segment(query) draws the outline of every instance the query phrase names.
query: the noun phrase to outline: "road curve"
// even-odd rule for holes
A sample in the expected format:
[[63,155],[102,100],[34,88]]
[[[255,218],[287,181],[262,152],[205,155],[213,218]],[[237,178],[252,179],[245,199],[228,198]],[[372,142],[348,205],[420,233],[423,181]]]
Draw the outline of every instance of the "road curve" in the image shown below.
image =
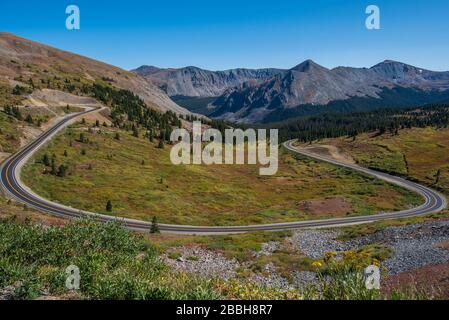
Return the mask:
[[[168,233],[199,234],[229,234],[256,231],[269,231],[324,227],[332,227],[371,222],[388,219],[401,218],[423,215],[440,211],[446,208],[446,200],[444,196],[429,188],[401,178],[354,165],[339,162],[335,160],[311,153],[306,150],[295,148],[292,140],[282,144],[286,149],[293,153],[312,158],[366,174],[410,190],[419,194],[423,197],[424,203],[418,207],[402,211],[377,214],[375,215],[326,219],[257,225],[239,226],[198,226],[159,224],[160,231]],[[0,167],[0,188],[11,198],[33,209],[56,216],[66,218],[76,218],[89,216],[104,222],[111,221],[121,221],[127,228],[138,231],[148,231],[151,226],[150,222],[104,215],[83,211],[46,200],[36,194],[22,183],[20,179],[20,173],[21,169],[34,153],[60,131],[74,121],[78,117],[90,112],[98,111],[98,109],[91,109],[73,115],[69,115],[41,135],[35,140],[7,159]]]

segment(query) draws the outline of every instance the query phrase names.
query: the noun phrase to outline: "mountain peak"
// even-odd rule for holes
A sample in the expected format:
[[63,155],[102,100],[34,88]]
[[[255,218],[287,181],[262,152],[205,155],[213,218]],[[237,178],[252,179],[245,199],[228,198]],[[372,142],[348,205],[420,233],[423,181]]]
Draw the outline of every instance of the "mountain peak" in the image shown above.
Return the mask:
[[387,59],[388,60],[385,60],[381,63],[390,64],[404,64],[400,62],[395,60],[391,60]]
[[313,60],[309,59],[308,59],[294,67],[291,70],[302,72],[309,72],[313,70],[328,70],[328,69],[314,62]]
[[157,67],[149,65],[143,65],[133,70],[130,71],[135,72],[142,75],[150,75],[159,72],[161,69]]
[[384,66],[399,65],[405,65],[404,63],[394,60],[389,60],[387,59],[373,66],[372,68],[380,67]]

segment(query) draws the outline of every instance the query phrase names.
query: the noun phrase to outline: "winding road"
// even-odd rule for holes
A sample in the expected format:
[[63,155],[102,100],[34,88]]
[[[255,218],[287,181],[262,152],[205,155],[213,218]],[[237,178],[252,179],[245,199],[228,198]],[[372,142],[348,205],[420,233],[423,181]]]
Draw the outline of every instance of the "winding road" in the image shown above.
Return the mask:
[[[242,226],[198,226],[159,224],[159,228],[162,232],[190,234],[229,234],[256,231],[269,231],[324,227],[332,227],[372,222],[382,220],[418,216],[438,212],[446,208],[447,203],[445,197],[439,193],[429,188],[402,178],[379,172],[356,165],[344,163],[294,147],[292,140],[282,144],[286,149],[293,153],[312,158],[372,176],[415,192],[423,197],[424,203],[418,207],[402,211],[376,214],[377,215],[338,218],[280,223]],[[83,211],[46,200],[36,194],[22,183],[20,179],[21,169],[34,153],[60,131],[82,115],[100,110],[91,108],[85,111],[67,116],[32,142],[10,157],[0,166],[0,186],[7,196],[33,209],[56,216],[66,218],[76,218],[90,216],[102,221],[119,221],[130,229],[138,231],[148,231],[151,226],[150,222],[104,215]]]

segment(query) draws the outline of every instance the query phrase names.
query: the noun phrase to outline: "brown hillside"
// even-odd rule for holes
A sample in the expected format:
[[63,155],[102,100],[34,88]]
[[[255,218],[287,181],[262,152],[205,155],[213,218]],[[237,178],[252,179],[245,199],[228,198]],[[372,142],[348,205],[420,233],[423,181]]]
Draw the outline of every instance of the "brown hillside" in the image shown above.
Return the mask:
[[162,111],[171,110],[183,114],[188,114],[187,110],[179,106],[170,99],[164,92],[136,74],[121,69],[98,61],[75,54],[57,49],[4,32],[0,32],[0,79],[4,79],[9,81],[14,85],[14,79],[21,76],[36,79],[46,79],[50,77],[76,77],[86,81],[91,81],[105,79],[114,85],[120,88],[129,90],[140,96],[148,105]]

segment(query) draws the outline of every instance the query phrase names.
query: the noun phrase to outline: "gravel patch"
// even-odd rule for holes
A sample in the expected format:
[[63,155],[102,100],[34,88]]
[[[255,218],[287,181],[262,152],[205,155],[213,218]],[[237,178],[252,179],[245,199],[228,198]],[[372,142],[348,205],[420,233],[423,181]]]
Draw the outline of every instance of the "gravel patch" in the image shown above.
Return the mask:
[[298,230],[290,239],[291,244],[307,256],[313,258],[320,258],[327,252],[331,251],[340,252],[358,248],[365,245],[374,244],[380,244],[385,245],[393,249],[393,256],[385,261],[382,266],[386,267],[391,275],[419,268],[427,265],[444,263],[449,261],[449,250],[436,246],[449,239],[449,221],[443,220],[444,221],[427,222],[403,226],[395,226],[386,228],[375,233],[345,242],[336,240],[339,234],[339,230]]
[[14,295],[16,288],[15,286],[6,286],[8,287],[1,288],[0,291],[0,300],[11,300],[14,296]]
[[336,240],[340,232],[333,230],[299,230],[294,233],[289,239],[292,246],[297,249],[305,255],[312,258],[318,258],[322,257],[325,253],[333,251],[338,252],[350,250],[353,246],[352,244],[343,242]]
[[291,286],[288,280],[283,277],[277,273],[277,268],[273,263],[269,263],[264,266],[262,273],[256,273],[252,274],[250,278],[253,282],[262,287],[268,287],[275,288],[283,290],[288,290]]
[[225,280],[234,277],[236,274],[236,270],[240,265],[236,259],[228,259],[218,252],[204,249],[200,247],[181,247],[169,252],[175,252],[181,255],[174,260],[169,257],[170,253],[164,255],[163,258],[166,264],[178,271],[182,271],[196,273],[205,277],[217,277]]
[[283,290],[287,290],[292,287],[288,280],[276,273],[272,273],[268,275],[263,275],[258,273],[253,275],[252,274],[251,280],[260,286],[265,287],[275,288]]
[[261,246],[261,250],[254,253],[254,255],[255,257],[268,256],[270,255],[280,248],[280,243],[275,241],[270,241],[266,243],[263,243]]
[[[394,275],[427,266],[449,262],[449,250],[437,245],[449,240],[449,221],[442,220],[403,226],[389,227],[369,235],[344,242],[336,239],[340,234],[340,230],[298,230],[287,240],[292,248],[300,251],[306,256],[315,259],[323,257],[326,252],[340,252],[357,249],[365,245],[374,244],[379,244],[387,246],[393,249],[392,257],[383,262],[382,266],[387,268],[390,275]],[[179,253],[179,257],[173,259],[169,258],[170,253],[164,255],[165,262],[176,270],[192,272],[208,277],[218,277],[224,279],[230,279],[237,275],[237,268],[246,266],[233,259],[228,259],[221,253],[199,247],[183,247],[170,251]],[[251,275],[251,279],[259,285],[287,290],[291,288],[303,289],[312,284],[316,281],[316,273],[307,271],[294,271],[291,275],[291,281],[279,275],[274,265],[268,263],[261,272]],[[282,246],[280,242],[271,241],[261,245],[261,250],[253,254],[255,258],[272,254]]]
[[295,271],[293,274],[293,281],[292,279],[293,285],[297,288],[304,289],[308,286],[316,282],[317,278],[315,272],[305,271]]
[[391,247],[394,252],[391,258],[384,261],[383,266],[387,268],[390,275],[392,275],[416,269],[427,265],[444,263],[449,261],[449,250],[443,248],[437,247],[438,244],[449,239],[449,221],[440,221],[436,222],[428,222],[396,227],[389,227],[370,235],[349,241],[353,246],[361,246],[374,243],[384,244]]

